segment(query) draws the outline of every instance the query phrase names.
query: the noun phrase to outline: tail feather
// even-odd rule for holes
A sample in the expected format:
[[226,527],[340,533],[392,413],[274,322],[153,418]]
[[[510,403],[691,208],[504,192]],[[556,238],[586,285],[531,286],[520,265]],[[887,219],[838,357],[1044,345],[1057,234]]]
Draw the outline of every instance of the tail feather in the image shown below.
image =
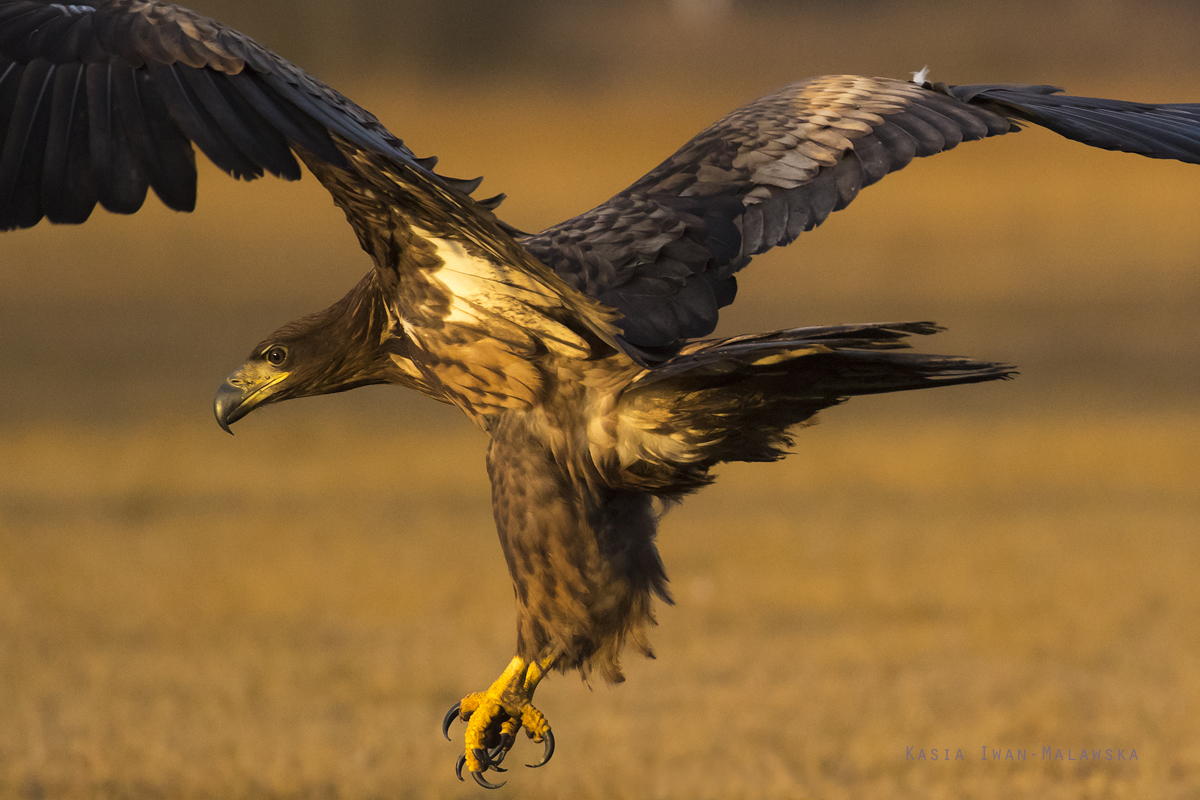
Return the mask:
[[944,330],[931,321],[916,322],[878,323],[797,328],[690,343],[675,357],[643,374],[634,384],[635,389],[670,380],[679,390],[690,391],[747,381],[746,389],[752,391],[758,381],[777,381],[810,394],[832,390],[839,397],[1008,378],[1014,373],[1010,366],[958,357],[894,352],[911,347],[906,340],[910,335],[930,335]]
[[729,461],[773,461],[785,456],[792,444],[788,429],[853,396],[966,384],[1009,378],[1015,374],[1011,366],[959,357],[902,352],[906,335],[926,335],[941,330],[933,323],[922,322],[793,329],[696,343],[663,365],[648,370],[631,385],[622,398],[624,449],[638,458],[624,464],[637,483],[657,490],[688,491],[709,482],[708,471],[718,463]]
[[838,349],[826,354],[814,354],[812,361],[824,360],[821,369],[829,371],[827,387],[843,398],[854,396],[976,383],[1000,379],[1009,379],[1016,373],[1011,366],[998,363],[977,361],[962,357],[925,354]]

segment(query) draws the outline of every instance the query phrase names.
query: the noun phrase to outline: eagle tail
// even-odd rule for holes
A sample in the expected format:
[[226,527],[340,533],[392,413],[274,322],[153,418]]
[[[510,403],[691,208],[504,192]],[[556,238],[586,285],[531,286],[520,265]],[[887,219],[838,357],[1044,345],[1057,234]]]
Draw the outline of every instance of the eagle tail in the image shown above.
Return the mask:
[[[664,489],[687,491],[709,482],[708,470],[722,461],[774,461],[787,454],[793,443],[787,430],[812,418],[816,413],[854,396],[974,383],[1009,378],[1015,374],[1011,366],[959,357],[906,352],[906,336],[932,334],[942,329],[928,322],[801,328],[695,343],[674,359],[649,371],[631,386],[623,401],[629,420],[645,420],[642,453],[660,456],[659,467],[645,461],[639,471],[645,478],[673,476]],[[665,444],[655,448],[648,432],[658,431]]]
[[638,389],[668,382],[675,391],[715,392],[722,396],[767,394],[785,403],[794,398],[828,399],[830,405],[852,396],[1005,379],[1015,374],[1011,366],[959,357],[907,352],[907,336],[934,334],[944,329],[931,322],[902,322],[796,328],[692,343],[674,358],[642,375],[632,388]]

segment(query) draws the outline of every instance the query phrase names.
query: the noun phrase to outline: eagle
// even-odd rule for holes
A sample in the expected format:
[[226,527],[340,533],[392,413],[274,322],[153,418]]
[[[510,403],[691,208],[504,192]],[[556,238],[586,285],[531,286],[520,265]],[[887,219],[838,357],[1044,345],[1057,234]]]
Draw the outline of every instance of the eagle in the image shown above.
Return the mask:
[[851,202],[860,190],[918,158],[1034,124],[1094,147],[1200,164],[1200,104],[1150,104],[1068,96],[1054,86],[933,84],[923,69],[910,80],[836,75],[801,80],[752,102],[708,127],[655,168],[603,204],[533,235],[522,233],[495,215],[502,196],[475,198],[478,182],[439,174],[434,157],[418,157],[367,111],[243,34],[187,9],[151,0],[95,0],[70,4],[30,0],[0,0],[0,230],[85,221],[97,204],[114,213],[135,213],[150,189],[171,209],[190,212],[196,203],[196,149],[234,178],[300,178],[303,163],[341,207],[373,267],[343,298],[268,335],[219,388],[213,407],[223,429],[264,405],[375,384],[401,385],[458,408],[490,437],[487,460],[496,526],[513,584],[517,616],[515,656],[489,688],[467,695],[446,714],[443,733],[458,719],[467,722],[456,768],[489,789],[521,730],[545,748],[538,767],[554,753],[552,728],[531,700],[540,681],[552,670],[621,681],[620,655],[627,646],[649,656],[655,602],[672,602],[654,538],[662,509],[713,481],[713,468],[724,461],[777,461],[793,445],[788,431],[852,396],[990,381],[1014,374],[1006,364],[911,352],[906,340],[938,331],[930,321],[806,327],[711,339],[721,309],[735,300],[737,274],[755,255],[790,242]]

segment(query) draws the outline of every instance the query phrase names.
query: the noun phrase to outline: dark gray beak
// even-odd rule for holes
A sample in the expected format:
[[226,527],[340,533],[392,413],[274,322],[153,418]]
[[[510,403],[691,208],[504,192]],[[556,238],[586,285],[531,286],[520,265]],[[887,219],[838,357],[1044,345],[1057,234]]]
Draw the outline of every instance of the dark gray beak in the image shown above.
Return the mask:
[[232,435],[230,425],[240,419],[248,413],[250,409],[245,406],[246,395],[245,391],[226,380],[218,390],[214,400],[214,411],[217,421],[223,430]]
[[230,375],[218,390],[214,400],[214,411],[217,421],[223,430],[231,434],[230,425],[245,416],[260,405],[271,402],[280,382],[287,378],[289,373],[252,360]]

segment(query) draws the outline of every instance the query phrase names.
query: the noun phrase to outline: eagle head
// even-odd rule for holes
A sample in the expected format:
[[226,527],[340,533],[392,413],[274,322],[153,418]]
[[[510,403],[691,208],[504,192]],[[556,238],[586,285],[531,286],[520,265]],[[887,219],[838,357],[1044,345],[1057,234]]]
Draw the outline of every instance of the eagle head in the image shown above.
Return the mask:
[[420,374],[407,355],[409,341],[402,333],[390,330],[386,308],[375,281],[369,277],[333,306],[285,325],[255,347],[246,361],[228,377],[218,390],[214,402],[215,418],[225,431],[232,433],[229,426],[256,408],[283,400],[333,393],[371,384],[394,383],[414,387]]

